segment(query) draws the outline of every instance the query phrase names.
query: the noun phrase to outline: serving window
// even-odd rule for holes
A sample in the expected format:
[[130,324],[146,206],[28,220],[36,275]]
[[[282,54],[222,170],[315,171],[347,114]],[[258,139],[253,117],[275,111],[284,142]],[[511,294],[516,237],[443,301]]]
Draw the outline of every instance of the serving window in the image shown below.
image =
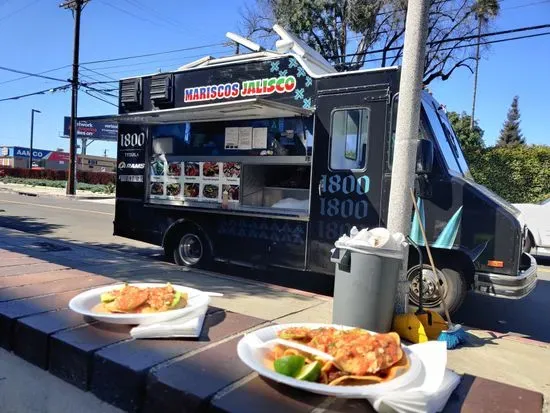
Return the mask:
[[148,200],[153,203],[210,208],[225,208],[252,212],[297,213],[302,214],[308,211],[311,168],[310,157],[313,142],[311,118],[294,117],[256,120],[169,124],[151,126],[150,134],[152,141],[150,151]]

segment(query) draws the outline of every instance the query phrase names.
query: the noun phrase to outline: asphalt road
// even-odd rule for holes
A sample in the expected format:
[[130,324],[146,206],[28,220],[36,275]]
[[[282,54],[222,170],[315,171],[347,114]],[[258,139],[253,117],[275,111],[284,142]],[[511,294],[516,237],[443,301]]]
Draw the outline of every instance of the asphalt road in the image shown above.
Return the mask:
[[160,249],[148,244],[120,237],[113,236],[114,203],[110,204],[94,201],[87,201],[45,196],[29,196],[8,192],[0,192],[0,226],[11,228],[43,236],[50,237],[107,248],[115,248],[146,255],[158,253]]
[[[0,227],[7,227],[43,236],[61,239],[103,248],[122,250],[142,255],[148,259],[160,259],[161,249],[150,245],[112,235],[112,222],[114,214],[114,205],[102,203],[51,197],[29,197],[11,193],[0,192]],[[515,301],[470,294],[462,307],[454,317],[454,321],[470,326],[508,334],[520,335],[529,338],[550,343],[550,317],[547,306],[550,302],[550,260],[539,259],[539,279],[537,287],[527,298]],[[313,284],[311,280],[312,274],[297,273],[289,274],[281,270],[267,274],[261,271],[246,270],[229,266],[217,266],[217,271],[304,289],[306,285],[317,285],[326,284],[326,280],[317,279]]]

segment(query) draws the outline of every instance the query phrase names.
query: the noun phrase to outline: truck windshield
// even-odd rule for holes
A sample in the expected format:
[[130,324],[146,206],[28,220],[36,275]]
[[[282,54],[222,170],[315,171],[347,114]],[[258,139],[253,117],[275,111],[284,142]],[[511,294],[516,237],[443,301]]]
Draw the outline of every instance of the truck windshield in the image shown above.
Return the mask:
[[428,119],[442,155],[449,170],[457,174],[464,176],[467,170],[467,164],[465,170],[462,169],[458,159],[458,153],[461,153],[459,144],[455,141],[449,131],[445,131],[444,124],[441,120],[433,104],[423,101],[423,107]]
[[437,113],[438,113],[440,119],[443,126],[444,131],[448,140],[453,148],[453,153],[462,171],[467,177],[471,178],[468,165],[461,148],[459,141],[445,112],[440,108]]

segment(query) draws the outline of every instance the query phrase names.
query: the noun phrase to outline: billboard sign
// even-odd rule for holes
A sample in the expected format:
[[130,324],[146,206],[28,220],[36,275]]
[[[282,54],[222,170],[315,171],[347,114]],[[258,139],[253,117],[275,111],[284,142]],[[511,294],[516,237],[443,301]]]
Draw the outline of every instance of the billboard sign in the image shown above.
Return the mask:
[[[11,156],[19,158],[30,158],[30,149],[22,147],[13,147],[13,155],[10,154]],[[48,150],[34,149],[33,147],[33,159],[38,160],[44,159],[48,159],[52,152]]]
[[[87,139],[109,141],[117,141],[118,133],[118,124],[113,122],[98,121],[94,120],[93,121],[77,119],[77,139]],[[68,137],[70,129],[70,117],[64,117],[64,137]]]

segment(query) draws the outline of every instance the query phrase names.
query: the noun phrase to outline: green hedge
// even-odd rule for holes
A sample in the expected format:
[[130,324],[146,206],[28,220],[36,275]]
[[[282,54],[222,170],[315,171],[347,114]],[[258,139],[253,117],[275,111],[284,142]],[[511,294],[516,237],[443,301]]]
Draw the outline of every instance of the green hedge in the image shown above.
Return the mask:
[[[4,183],[22,184],[32,186],[40,186],[47,187],[62,188],[66,188],[66,181],[60,180],[33,179],[16,177],[6,176],[0,179]],[[90,191],[94,193],[105,193],[110,194],[114,193],[115,187],[113,184],[92,184],[77,182],[77,190],[83,190]]]
[[470,159],[470,166],[472,174],[475,180],[493,191],[511,203],[535,203],[550,197],[550,146],[534,146],[518,145],[517,146],[493,147],[484,149]]
[[[20,178],[46,180],[51,180],[55,181],[60,180],[67,180],[67,170],[38,169],[18,168],[0,168],[0,175]],[[115,184],[116,180],[116,173],[86,171],[78,170],[77,173],[77,181],[80,182],[90,184],[101,184],[105,185],[110,184]]]

